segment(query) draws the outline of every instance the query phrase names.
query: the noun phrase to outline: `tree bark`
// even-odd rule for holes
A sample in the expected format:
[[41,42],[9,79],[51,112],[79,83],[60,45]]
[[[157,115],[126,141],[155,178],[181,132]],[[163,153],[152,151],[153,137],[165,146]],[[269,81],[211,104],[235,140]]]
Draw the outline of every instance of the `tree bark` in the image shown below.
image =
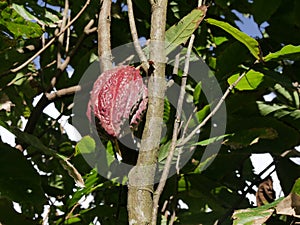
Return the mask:
[[128,192],[128,203],[129,225],[142,225],[151,224],[151,218],[153,206],[153,201],[152,197],[155,172],[163,122],[164,100],[166,87],[165,74],[165,65],[166,61],[165,50],[165,30],[166,22],[167,0],[159,0],[155,1],[151,1],[152,7],[150,42],[150,60],[154,69],[149,79],[148,88],[149,97],[148,106],[146,117],[146,121],[143,133],[137,164],[129,173]]
[[99,15],[98,30],[98,51],[100,66],[101,72],[103,72],[107,70],[112,69],[112,63],[111,42],[111,36],[110,32],[111,20],[111,0],[101,0],[99,1],[103,3],[102,4]]

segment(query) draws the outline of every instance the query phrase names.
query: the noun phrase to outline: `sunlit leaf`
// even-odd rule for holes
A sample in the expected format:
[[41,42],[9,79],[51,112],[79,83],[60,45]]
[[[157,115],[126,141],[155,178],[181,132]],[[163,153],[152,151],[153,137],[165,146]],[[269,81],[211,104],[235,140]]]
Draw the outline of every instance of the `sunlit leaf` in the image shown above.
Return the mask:
[[13,8],[8,7],[0,13],[2,17],[0,20],[0,24],[6,27],[16,38],[20,37],[27,38],[36,38],[41,36],[43,32],[42,28],[36,23],[26,20],[17,13]]
[[195,145],[206,146],[213,143],[224,139],[226,137],[234,135],[232,134],[224,134],[226,135],[217,136],[219,137],[214,137],[198,142],[193,145]]
[[242,43],[248,48],[251,53],[256,59],[260,60],[261,56],[261,54],[258,42],[253,38],[249,36],[233,26],[226,22],[216,20],[211,18],[207,18],[206,21],[210,24],[218,27],[222,29],[231,35],[236,39]]
[[89,136],[85,136],[76,144],[75,149],[75,156],[79,154],[86,154],[95,152],[96,146],[95,140],[91,137]]
[[195,9],[189,13],[189,14],[184,17],[176,24],[169,28],[166,32],[166,36],[165,40],[166,44],[166,54],[168,54],[173,51],[176,47],[183,43],[185,43],[188,39],[194,32],[196,30],[203,19],[206,13],[207,8],[206,6],[202,6],[202,7]]
[[287,100],[288,100],[289,103],[292,103],[293,101],[292,95],[286,90],[286,88],[279,84],[276,84],[274,87],[275,90],[279,93]]
[[263,58],[264,61],[266,62],[272,60],[280,60],[284,59],[295,60],[299,60],[300,58],[300,45],[296,46],[292,45],[286,45],[280,50],[276,52],[272,53],[270,53]]
[[32,14],[22,5],[20,5],[13,3],[12,6],[13,9],[21,16],[26,20],[34,22],[34,21],[38,22],[38,23],[43,25],[47,25],[51,27],[57,26],[54,24],[57,23],[59,20],[58,16],[57,16],[50,12],[46,10],[45,13],[45,17],[49,19],[52,22],[42,20],[38,18]]
[[[247,225],[259,225],[263,224],[270,218],[274,211],[273,206],[276,205],[277,202],[276,202],[260,207],[256,208],[246,209],[236,210],[233,215],[232,217],[233,219],[233,225],[238,225],[242,224]],[[269,207],[264,207],[267,206]]]
[[[237,89],[241,91],[246,90],[254,90],[263,82],[264,74],[261,73],[253,70],[250,70],[239,82],[235,87]],[[239,77],[240,76],[239,74],[235,74],[228,78],[228,82],[230,85],[234,83]]]
[[205,117],[209,114],[210,110],[210,105],[205,105],[203,108],[196,113],[196,116],[199,122],[202,122]]
[[107,165],[109,166],[116,160],[115,157],[114,147],[112,142],[110,140],[107,144],[106,149],[107,154],[106,155]]
[[199,99],[202,89],[202,82],[199,82],[196,86],[194,90],[193,95],[194,104],[198,105],[197,104],[199,103]]
[[266,103],[261,101],[257,101],[257,104],[261,114],[264,116],[265,116],[276,111],[284,109],[285,109],[289,108],[285,105],[271,104],[273,105],[266,104]]

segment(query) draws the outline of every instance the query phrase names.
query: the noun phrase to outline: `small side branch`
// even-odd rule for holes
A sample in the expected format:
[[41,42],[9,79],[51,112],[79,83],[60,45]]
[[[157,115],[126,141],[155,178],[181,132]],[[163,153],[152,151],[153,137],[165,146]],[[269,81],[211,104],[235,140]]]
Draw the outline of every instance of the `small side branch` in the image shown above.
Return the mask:
[[[58,37],[58,41],[57,56],[57,68],[60,68],[62,60],[62,56],[61,51],[64,41],[64,35],[62,35]],[[65,4],[63,12],[63,16],[62,21],[59,26],[61,31],[65,28],[67,21],[68,17],[69,5],[69,1],[67,0],[65,0]]]
[[26,66],[38,56],[47,49],[50,45],[54,43],[54,41],[66,31],[80,16],[85,10],[89,4],[90,2],[90,0],[87,0],[84,6],[83,7],[75,17],[57,34],[42,48],[34,55],[21,65],[15,68],[10,70],[11,73],[15,73],[20,70],[24,68]]
[[145,70],[146,72],[149,66],[147,64],[147,59],[140,45],[137,32],[134,15],[133,11],[133,7],[132,0],[127,0],[128,11],[129,23],[132,37],[135,49],[138,55],[140,60],[141,60],[144,71]]
[[112,63],[111,42],[111,36],[110,32],[111,18],[111,5],[112,1],[110,0],[99,0],[102,1],[102,4],[99,15],[98,28],[98,51],[100,66],[100,68],[102,72],[108,70],[112,68]]
[[[92,19],[86,26],[83,33],[80,37],[75,46],[66,58],[64,62],[61,64],[61,68],[57,70],[55,75],[53,77],[49,86],[46,91],[49,92],[53,87],[56,83],[56,82],[59,77],[67,67],[72,57],[76,52],[80,45],[84,39],[85,35],[95,31],[95,30],[92,26],[94,22]],[[46,94],[44,94],[39,101],[36,106],[33,110],[29,118],[25,128],[25,132],[29,133],[33,133],[36,124],[43,110],[50,102],[48,98],[47,99]]]
[[201,128],[212,118],[219,109],[231,91],[240,81],[246,74],[249,71],[244,71],[235,82],[229,86],[224,94],[219,101],[215,107],[210,113],[209,115],[205,117],[205,118],[190,134],[185,138],[180,141],[177,146],[182,146],[186,144],[199,130]]
[[153,225],[156,224],[158,208],[158,205],[160,197],[165,185],[171,166],[176,146],[181,117],[184,98],[187,79],[187,76],[189,68],[189,63],[191,51],[195,37],[195,35],[192,35],[190,39],[186,55],[185,63],[184,72],[182,76],[181,88],[177,105],[176,118],[174,124],[173,134],[172,139],[171,146],[169,152],[162,174],[160,181],[156,190],[154,194],[153,201],[152,222]]
[[77,86],[74,86],[62,89],[55,92],[50,93],[46,93],[46,96],[49,101],[52,101],[56,99],[57,98],[59,98],[67,95],[71,95],[77,92],[81,91],[81,86],[79,85],[75,85]]

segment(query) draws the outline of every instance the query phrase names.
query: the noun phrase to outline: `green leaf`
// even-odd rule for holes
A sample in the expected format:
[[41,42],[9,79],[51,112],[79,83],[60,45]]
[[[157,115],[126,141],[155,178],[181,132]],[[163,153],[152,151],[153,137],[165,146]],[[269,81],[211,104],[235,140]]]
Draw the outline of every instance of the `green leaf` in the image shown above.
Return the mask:
[[[104,187],[104,183],[97,184],[99,180],[98,173],[96,169],[92,169],[90,173],[85,176],[85,187],[82,189],[77,190],[73,195],[68,201],[68,207],[71,208],[85,195],[87,195],[99,188]],[[105,182],[108,183],[110,183],[110,181]]]
[[13,9],[21,16],[26,20],[27,20],[31,21],[29,20],[39,21],[38,18],[37,18],[25,9],[24,6],[23,6],[13,3],[12,6]]
[[158,162],[162,162],[165,158],[166,159],[169,153],[170,145],[171,145],[171,141],[168,141],[168,142],[160,147],[159,152],[158,158]]
[[205,117],[209,114],[210,110],[210,105],[208,104],[209,105],[205,105],[201,110],[196,113],[196,116],[199,122],[202,122]]
[[166,36],[165,40],[166,44],[166,55],[167,55],[171,52],[178,46],[183,43],[185,43],[198,27],[201,22],[205,16],[207,8],[208,7],[202,6],[204,7],[197,8],[193,10],[187,15],[181,19],[178,23],[169,28],[166,32]]
[[39,150],[43,152],[45,154],[51,156],[56,156],[56,151],[53,150],[45,146],[41,140],[37,137],[31,134],[29,134],[25,132],[23,132],[16,128],[13,128],[8,131],[10,131],[17,136],[18,139],[23,142],[27,144],[32,146],[33,147],[38,151]]
[[295,106],[298,110],[300,108],[300,104],[299,93],[295,90],[294,92],[293,90],[293,94],[295,105]]
[[19,37],[26,38],[37,38],[41,36],[43,32],[42,28],[36,23],[29,21],[26,20],[18,14],[19,13],[12,8],[8,7],[1,12],[2,19],[1,17],[0,22],[0,26],[1,24],[4,26],[17,38]]
[[300,45],[296,46],[292,45],[286,45],[280,50],[276,52],[272,53],[270,53],[263,58],[264,61],[266,62],[272,60],[276,61],[284,59],[295,60],[299,60],[300,58]]
[[232,136],[234,134],[226,134],[224,135],[219,136],[215,137],[214,137],[198,142],[192,145],[208,146],[206,145],[208,145],[218,141],[223,140],[224,137]]
[[30,21],[35,21],[39,23],[39,24],[46,25],[52,27],[56,27],[56,24],[54,23],[58,23],[60,19],[59,18],[59,17],[52,13],[46,10],[45,13],[45,18],[49,19],[51,22],[40,19],[33,15],[27,10],[26,9],[23,5],[19,5],[14,3],[13,2],[12,7],[20,16],[22,16],[25,20]]
[[[253,70],[250,70],[239,82],[235,87],[237,89],[241,91],[246,90],[254,90],[262,83],[264,76],[265,75],[261,73]],[[228,78],[228,82],[230,85],[232,84],[239,78],[240,74],[235,74]]]
[[208,164],[209,166],[215,159],[217,155],[218,154],[212,154],[211,156],[207,157],[204,161],[200,162],[197,163],[199,163],[194,171],[194,173],[200,173],[206,169]]
[[292,213],[294,214],[297,214],[298,218],[300,218],[300,188],[300,178],[298,178],[293,186],[291,193],[291,202],[290,206],[294,209],[296,213]]
[[199,82],[196,86],[193,93],[194,104],[197,105],[199,103],[199,99],[202,89],[202,82]]
[[278,134],[276,130],[272,128],[251,128],[253,129],[244,130],[240,130],[233,135],[232,134],[224,144],[229,146],[233,149],[238,149],[250,146],[258,143],[260,139],[265,139],[272,140],[278,137]]
[[37,222],[30,219],[23,214],[21,214],[15,211],[13,204],[13,202],[6,198],[0,197],[0,218],[1,224],[9,224],[14,225],[18,224],[27,225],[37,225]]
[[255,0],[253,3],[253,12],[254,20],[259,24],[263,23],[264,21],[268,21],[270,17],[274,14],[279,7],[281,3],[281,0],[273,0],[271,5],[269,1],[261,0]]
[[292,189],[291,193],[294,193],[300,196],[300,178],[298,178],[295,183]]
[[110,141],[107,143],[106,150],[107,153],[106,156],[107,165],[110,166],[116,159],[115,160],[115,155],[113,143],[114,142]]
[[260,113],[264,116],[265,116],[276,111],[284,109],[285,109],[289,108],[285,105],[271,104],[273,105],[266,104],[266,103],[261,101],[257,101],[257,103]]
[[77,185],[82,188],[86,186],[85,185],[83,179],[81,175],[75,167],[69,162],[67,158],[61,155],[57,154],[56,154],[59,159],[60,163],[62,166],[74,180]]
[[292,95],[281,85],[279,84],[275,84],[274,89],[280,94],[287,100],[288,100],[289,103],[292,103],[293,101]]
[[52,156],[56,158],[60,161],[60,163],[62,166],[74,180],[79,187],[84,187],[84,183],[81,177],[81,176],[77,170],[67,159],[67,158],[59,154],[55,151],[45,146],[40,139],[35,136],[34,135],[23,132],[17,129],[12,129],[12,132],[23,142],[29,145],[30,145],[36,149],[42,151],[44,154]]
[[75,149],[75,156],[79,154],[83,154],[94,153],[96,149],[96,145],[95,141],[92,137],[88,136],[85,136],[76,144]]
[[20,151],[0,141],[0,172],[0,197],[6,197],[16,202],[27,204],[34,206],[36,210],[42,212],[44,204],[46,200],[44,192],[41,186],[41,179],[39,175],[28,160],[27,160]]
[[253,225],[264,224],[270,217],[273,213],[274,211],[274,207],[283,199],[281,198],[272,203],[259,207],[255,208],[241,209],[234,212],[232,217],[234,221],[233,220],[233,225],[241,225],[239,224],[248,225]]
[[260,60],[261,53],[258,42],[253,38],[242,32],[238,29],[226,22],[216,20],[211,18],[207,18],[206,21],[206,22],[210,24],[218,27],[222,29],[231,35],[236,39],[242,43],[248,48],[251,53],[256,59]]
[[290,116],[294,118],[295,119],[300,119],[300,110],[297,109],[297,110],[292,111],[290,114]]

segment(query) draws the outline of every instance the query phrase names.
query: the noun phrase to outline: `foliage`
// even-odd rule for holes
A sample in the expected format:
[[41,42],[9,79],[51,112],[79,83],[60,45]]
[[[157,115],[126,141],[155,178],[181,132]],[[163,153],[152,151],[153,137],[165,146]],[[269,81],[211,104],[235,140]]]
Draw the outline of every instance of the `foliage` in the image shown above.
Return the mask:
[[[217,219],[220,224],[281,224],[296,222],[285,201],[292,202],[299,211],[299,166],[289,159],[300,156],[294,147],[300,144],[300,82],[299,78],[300,62],[300,20],[299,16],[300,2],[296,0],[277,1],[247,0],[215,0],[208,9],[206,17],[198,27],[194,25],[200,22],[201,13],[197,8],[196,1],[183,1],[175,0],[169,2],[167,19],[168,39],[175,46],[185,43],[193,31],[196,35],[193,51],[209,65],[224,92],[240,75],[245,75],[226,99],[227,117],[227,128],[224,136],[209,138],[210,123],[202,128],[200,138],[193,145],[196,149],[192,157],[179,173],[169,178],[160,201],[161,211],[159,224],[213,224]],[[44,94],[35,105],[33,99],[43,93],[62,90],[77,85],[87,69],[94,61],[97,51],[97,32],[84,33],[84,29],[93,18],[96,22],[100,7],[99,2],[92,0],[86,9],[65,34],[63,42],[58,39],[32,62],[17,72],[13,70],[40,50],[61,29],[64,18],[64,2],[52,0],[46,2],[32,0],[0,1],[0,125],[15,135],[17,145],[12,147],[5,143],[3,138],[0,144],[0,223],[5,224],[42,224],[47,216],[49,224],[96,224],[96,220],[103,224],[127,224],[126,196],[127,187],[113,179],[109,180],[99,175],[97,168],[91,168],[84,159],[83,154],[94,156],[97,143],[87,130],[80,142],[71,139],[63,128],[61,121],[63,115],[72,117],[73,93],[49,98]],[[274,164],[285,196],[268,205],[257,208],[244,196],[255,193],[260,177],[253,172],[250,156],[254,153],[270,153],[274,159]],[[131,42],[125,1],[115,1],[112,5],[111,29],[112,33],[112,48]],[[190,127],[204,120],[213,104],[207,101],[203,92],[204,82],[198,83],[189,78],[187,86],[187,99],[197,105],[196,120],[190,122]],[[134,0],[134,11],[139,35],[148,39],[151,8],[147,1]],[[160,164],[166,159],[171,138],[175,112],[170,99],[166,99],[164,118],[166,134],[161,143]],[[258,37],[253,38],[241,31],[234,23],[239,20],[237,12],[254,19],[261,32]],[[114,169],[113,145],[109,140],[106,144],[107,154],[97,160]],[[219,154],[202,159],[204,149],[209,145],[222,142]],[[70,1],[70,18],[74,18],[83,7],[86,1]],[[42,112],[49,103],[54,103],[60,114],[54,118]],[[263,96],[271,92],[277,96],[271,101],[265,100]],[[60,67],[60,58],[68,63],[68,69]],[[20,205],[21,214],[15,210],[12,203]],[[180,73],[173,80],[180,85]],[[88,103],[83,101],[81,106],[86,109]],[[82,201],[92,199],[84,206]],[[82,91],[89,92],[91,85]],[[178,203],[183,201],[188,208]],[[185,122],[190,115],[184,115]]]

